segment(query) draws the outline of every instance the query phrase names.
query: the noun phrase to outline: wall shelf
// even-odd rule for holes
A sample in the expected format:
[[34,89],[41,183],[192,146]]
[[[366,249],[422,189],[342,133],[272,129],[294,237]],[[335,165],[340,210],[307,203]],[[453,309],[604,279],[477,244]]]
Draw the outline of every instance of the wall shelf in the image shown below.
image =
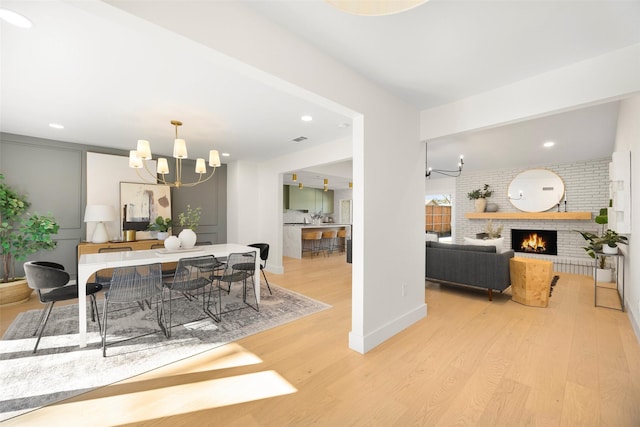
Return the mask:
[[480,212],[465,213],[466,219],[500,219],[523,220],[592,220],[592,212]]

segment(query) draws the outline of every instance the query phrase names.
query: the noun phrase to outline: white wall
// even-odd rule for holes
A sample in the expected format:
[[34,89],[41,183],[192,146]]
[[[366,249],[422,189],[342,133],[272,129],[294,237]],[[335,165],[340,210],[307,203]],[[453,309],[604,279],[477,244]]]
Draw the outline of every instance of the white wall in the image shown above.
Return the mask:
[[629,237],[629,244],[627,248],[620,246],[622,251],[625,255],[625,268],[624,272],[625,282],[625,299],[629,317],[635,330],[636,336],[640,339],[640,267],[640,247],[633,238],[633,233],[637,234],[640,229],[640,173],[635,172],[640,170],[640,95],[623,100],[620,106],[615,147],[615,151],[631,151],[631,227],[632,233]]

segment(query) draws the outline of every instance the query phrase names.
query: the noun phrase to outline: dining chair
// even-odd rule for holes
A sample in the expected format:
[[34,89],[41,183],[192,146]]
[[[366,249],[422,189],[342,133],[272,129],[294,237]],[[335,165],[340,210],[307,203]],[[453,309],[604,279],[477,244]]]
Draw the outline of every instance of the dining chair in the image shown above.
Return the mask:
[[[242,282],[243,286],[243,302],[254,310],[259,311],[254,279],[256,254],[254,251],[242,253],[233,253],[229,254],[225,267],[221,275],[214,276],[218,281],[220,287],[220,282],[227,282],[227,292],[229,295],[231,288],[231,284],[235,282]],[[247,302],[247,282],[250,277],[254,290],[255,306]]]
[[264,278],[268,288],[270,294],[272,295],[272,290],[271,292],[270,286],[264,271],[266,267],[267,260],[269,255],[269,244],[265,243],[254,243],[247,246],[258,248],[260,252],[259,255],[261,260],[260,264],[260,268],[262,275]]
[[[174,275],[171,280],[164,282],[164,286],[169,289],[169,316],[167,331],[167,336],[171,337],[172,319],[172,310],[173,292],[180,292],[188,301],[193,302],[199,298],[194,293],[194,291],[199,291],[202,302],[202,311],[208,316],[216,322],[220,322],[220,288],[216,285],[217,296],[213,289],[213,272],[217,261],[213,255],[206,255],[179,259]],[[213,296],[213,305],[217,312],[210,310],[212,294]],[[205,289],[209,285],[209,290],[207,296]]]
[[[33,334],[38,336],[33,352],[36,353],[40,341],[53,307],[56,302],[74,299],[78,297],[78,285],[69,285],[70,279],[70,275],[64,270],[64,266],[58,263],[43,261],[30,261],[23,264],[28,286],[37,291],[40,302],[46,305],[38,323],[37,327]],[[86,289],[86,294],[90,297],[91,313],[91,319],[95,322],[98,317],[98,312],[95,294],[103,288],[100,284],[88,283]],[[98,326],[101,330],[99,318]]]
[[160,263],[153,264],[121,267],[114,268],[110,287],[105,294],[103,314],[102,344],[103,352],[103,357],[106,357],[106,349],[107,345],[106,338],[108,313],[110,304],[119,303],[130,303],[134,302],[138,304],[142,310],[145,310],[145,303],[152,310],[153,300],[156,299],[156,311],[157,323],[164,334],[168,337],[164,311],[163,289],[162,272]]

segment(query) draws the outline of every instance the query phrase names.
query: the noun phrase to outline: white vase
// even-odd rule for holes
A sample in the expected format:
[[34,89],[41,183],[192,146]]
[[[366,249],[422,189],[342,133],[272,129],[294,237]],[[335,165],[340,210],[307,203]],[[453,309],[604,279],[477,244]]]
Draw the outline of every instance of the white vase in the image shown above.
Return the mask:
[[602,245],[602,249],[603,253],[608,254],[617,254],[618,252],[618,247],[611,247],[607,244]]
[[180,249],[181,245],[180,239],[176,236],[168,236],[164,241],[164,245],[166,249],[171,250],[175,250]]
[[476,212],[485,212],[487,202],[486,198],[478,198],[480,199],[475,199],[474,203]]
[[181,243],[181,247],[184,249],[189,249],[194,247],[197,239],[196,233],[192,230],[187,228],[182,230],[179,234],[178,237]]
[[159,240],[164,240],[169,237],[169,232],[164,232],[158,231],[156,237]]

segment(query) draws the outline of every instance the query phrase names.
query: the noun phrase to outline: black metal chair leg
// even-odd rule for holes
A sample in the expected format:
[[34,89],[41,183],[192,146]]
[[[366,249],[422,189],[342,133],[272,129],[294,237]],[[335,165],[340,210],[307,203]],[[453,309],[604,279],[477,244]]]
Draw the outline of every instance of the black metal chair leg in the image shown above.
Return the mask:
[[44,316],[44,320],[42,320],[42,315],[41,318],[41,325],[38,326],[39,332],[38,337],[35,346],[33,350],[34,355],[36,352],[47,322],[50,314],[55,303],[56,302],[50,302],[45,310]]
[[271,292],[270,286],[263,269],[261,269],[261,271],[267,285],[269,291],[272,296],[272,290]]

